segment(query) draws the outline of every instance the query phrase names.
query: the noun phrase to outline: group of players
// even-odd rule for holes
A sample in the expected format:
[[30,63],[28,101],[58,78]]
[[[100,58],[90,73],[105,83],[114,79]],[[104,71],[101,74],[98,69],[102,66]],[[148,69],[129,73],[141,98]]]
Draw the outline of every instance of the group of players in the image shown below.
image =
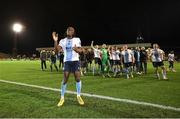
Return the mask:
[[[166,75],[166,68],[163,62],[165,59],[165,52],[161,49],[159,48],[158,44],[153,44],[153,48],[144,49],[146,48],[144,47],[136,47],[134,50],[133,48],[129,49],[127,45],[125,45],[121,48],[119,48],[115,46],[109,46],[107,49],[105,44],[104,43],[100,49],[98,45],[97,44],[94,48],[93,44],[92,40],[91,47],[93,50],[93,55],[89,55],[91,50],[84,51],[80,56],[81,68],[81,75],[85,74],[89,64],[92,70],[93,76],[96,73],[100,74],[104,77],[116,77],[119,75],[126,74],[126,78],[129,79],[130,77],[132,78],[134,77],[133,72],[135,72],[139,75],[143,74],[147,74],[147,62],[150,61],[152,62],[153,66],[155,69],[155,73],[157,78],[160,79],[160,75],[158,70],[159,66],[162,70],[162,78],[166,80],[168,79]],[[168,54],[169,68],[171,70],[175,73],[174,64],[174,59],[175,59],[173,51]],[[92,68],[91,65],[92,61],[92,57],[94,57],[94,62]],[[113,74],[113,75],[110,74],[114,73]]]
[[[165,54],[163,50],[162,51],[158,45],[159,44],[153,44],[153,48],[147,50],[143,47],[139,48],[140,47],[136,47],[135,50],[129,49],[127,45],[124,45],[120,50],[118,47],[114,46],[110,46],[107,48],[106,44],[103,44],[101,48],[97,45],[94,48],[94,43],[92,40],[91,45],[91,49],[87,50],[81,47],[81,42],[80,38],[76,37],[75,36],[75,29],[72,27],[68,27],[66,31],[66,37],[62,39],[58,42],[59,38],[58,33],[54,32],[53,31],[52,35],[54,42],[54,51],[52,51],[52,56],[59,54],[63,55],[63,70],[64,76],[62,80],[61,87],[61,97],[59,102],[57,106],[62,107],[65,101],[65,100],[64,96],[66,91],[67,83],[71,72],[72,74],[73,72],[76,83],[77,95],[78,104],[79,103],[80,105],[84,105],[84,101],[81,97],[81,90],[82,84],[80,78],[80,76],[84,75],[87,71],[92,71],[92,75],[98,74],[102,75],[104,77],[109,76],[107,77],[111,77],[111,73],[112,71],[114,77],[116,77],[119,73],[120,75],[125,74],[125,75],[127,79],[132,78],[134,77],[133,72],[135,70],[137,74],[141,75],[142,73],[146,74],[147,72],[147,62],[150,58],[155,69],[155,73],[158,79],[160,79],[160,75],[158,70],[159,66],[162,70],[162,77],[165,81],[166,80],[168,79],[166,75],[166,69],[163,62],[164,60],[164,56]],[[168,56],[168,59],[170,64],[169,68],[173,71],[175,71],[173,66],[174,60],[174,55],[172,51]],[[52,64],[56,64],[56,59],[57,58],[51,58],[51,66],[52,68]],[[41,62],[43,58],[41,55]],[[57,67],[56,65],[54,66]]]
[[[100,49],[98,45],[97,46],[96,44],[94,48],[94,41],[92,41],[91,44],[91,48],[82,48],[82,52],[80,53],[79,54],[80,66],[80,70],[81,76],[87,75],[91,72],[94,75],[101,75],[104,77],[116,77],[121,76],[125,74],[127,79],[135,77],[133,76],[134,72],[138,75],[147,74],[147,61],[151,61],[155,69],[155,73],[157,78],[160,79],[160,75],[158,71],[159,66],[162,70],[162,78],[164,79],[168,79],[166,75],[166,71],[173,70],[171,71],[175,72],[174,65],[174,58],[175,60],[174,52],[172,51],[168,54],[169,68],[165,67],[163,62],[165,59],[165,54],[163,50],[159,48],[158,44],[153,44],[153,48],[149,48],[145,49],[145,47],[128,48],[128,47],[129,46],[125,45],[121,48],[116,47],[118,46],[110,46],[110,44],[107,48],[106,44],[103,44]],[[42,50],[40,54],[41,61],[41,67],[43,71],[44,69],[43,65],[44,65],[46,69],[46,65],[45,61],[47,58],[51,62],[50,66],[51,72],[53,69],[53,64],[57,72],[61,67],[63,70],[63,62],[64,54],[62,50],[57,53],[53,50],[49,52],[49,56],[48,53],[43,50]],[[59,61],[59,69],[57,66],[55,61]]]

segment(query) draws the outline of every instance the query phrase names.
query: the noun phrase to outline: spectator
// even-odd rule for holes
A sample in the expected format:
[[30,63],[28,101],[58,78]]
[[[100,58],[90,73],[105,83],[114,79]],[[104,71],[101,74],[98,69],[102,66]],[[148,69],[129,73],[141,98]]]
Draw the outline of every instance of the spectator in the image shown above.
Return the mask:
[[146,49],[145,51],[145,47],[141,47],[140,54],[140,71],[145,74],[147,74],[147,65],[148,55]]
[[44,71],[44,67],[46,70],[47,67],[46,66],[47,54],[45,50],[43,49],[40,53],[41,66],[41,70]]
[[56,63],[56,55],[54,50],[52,50],[50,54],[51,64],[50,65],[51,73],[53,69],[53,64],[56,69],[57,72],[58,70]]

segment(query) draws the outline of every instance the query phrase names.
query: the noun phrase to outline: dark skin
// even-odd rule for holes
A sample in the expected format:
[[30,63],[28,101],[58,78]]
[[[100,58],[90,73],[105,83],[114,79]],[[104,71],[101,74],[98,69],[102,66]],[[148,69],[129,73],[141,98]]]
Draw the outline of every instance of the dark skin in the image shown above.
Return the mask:
[[[58,34],[55,32],[53,32],[52,35],[54,41],[54,45],[55,49],[56,52],[63,51],[61,46],[58,45]],[[66,30],[67,36],[68,39],[72,39],[75,32],[74,28],[72,27],[68,27],[67,32]],[[64,80],[63,84],[66,84],[67,83],[71,72],[65,71],[64,72],[64,78],[63,82]],[[80,71],[76,71],[72,73],[74,73],[74,75],[76,82],[79,82],[80,80]],[[76,45],[72,48],[75,52],[80,53],[82,52],[82,48],[80,47],[76,47]]]

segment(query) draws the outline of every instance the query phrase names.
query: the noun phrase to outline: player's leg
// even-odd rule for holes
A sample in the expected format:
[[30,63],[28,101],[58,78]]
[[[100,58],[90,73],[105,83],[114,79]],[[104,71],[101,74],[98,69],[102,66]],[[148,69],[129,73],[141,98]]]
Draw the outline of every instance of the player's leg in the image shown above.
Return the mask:
[[80,65],[79,62],[74,62],[73,69],[74,75],[76,82],[77,96],[78,103],[81,105],[84,105],[84,102],[82,98],[81,97],[81,90],[82,84],[80,78],[80,74],[81,76],[79,69],[80,69]]
[[140,73],[137,73],[141,75],[140,65],[141,66],[140,61],[139,60],[138,65],[138,72]]
[[89,63],[89,68],[91,72],[92,70],[92,60],[90,60]]
[[108,78],[109,77],[111,77],[111,75],[109,73],[110,69],[111,65],[110,67],[110,62],[108,58],[106,62],[106,68],[107,66],[106,70]]
[[165,79],[165,80],[169,78],[167,78],[166,69],[165,67],[162,62],[161,66],[163,79]]
[[101,74],[102,62],[100,58],[98,58],[98,74]]
[[64,73],[64,79],[62,81],[62,86],[61,97],[65,97],[64,96],[66,89],[67,83],[69,78],[70,72],[66,71]]
[[144,62],[140,61],[140,72],[143,73],[144,73],[144,69],[145,71],[144,66]]
[[158,79],[160,79],[160,75],[158,71],[158,67],[159,66],[155,67],[155,73]]
[[80,72],[81,76],[84,76],[83,71],[83,61],[80,61]]
[[82,86],[80,78],[80,72],[78,71],[76,71],[75,70],[74,75],[76,82],[77,96],[80,96],[81,90],[81,86]]
[[57,72],[58,70],[58,68],[56,64],[56,61],[54,61],[54,66],[56,69]]
[[113,73],[113,60],[111,59],[109,59],[110,67],[110,69]]
[[65,90],[66,92],[67,83],[70,73],[70,72],[65,71],[64,73],[64,77],[61,84],[61,98],[58,104],[58,106],[62,106],[63,105],[65,100],[64,101]]
[[41,60],[41,70],[45,70],[43,68],[43,60]]
[[174,61],[172,61],[172,71],[175,72],[176,72],[175,68],[174,67]]
[[51,60],[50,69],[52,73],[53,68],[52,67],[53,64]]
[[64,67],[64,77],[61,83],[61,98],[58,104],[58,106],[62,106],[64,103],[64,97],[67,85],[67,81],[68,81],[71,69],[71,66],[69,62],[65,62]]
[[106,66],[105,61],[106,63],[105,59],[102,59],[102,65],[101,72],[104,79],[105,77],[105,64]]
[[113,60],[113,71],[114,75],[112,76],[116,77],[117,71],[117,67],[116,60]]
[[93,61],[95,61],[93,63],[93,67],[92,71],[93,75],[95,74],[96,66],[98,62],[97,61],[95,57]]
[[129,79],[129,67],[128,63],[124,63],[125,68],[126,78]]
[[132,78],[134,78],[133,71],[133,63],[131,61],[129,64],[130,68],[129,66],[130,69],[129,70],[131,77]]
[[46,60],[44,61],[45,69],[47,69],[46,64]]
[[120,74],[122,77],[123,73],[123,66],[121,62],[120,63]]
[[169,61],[169,70],[171,70],[172,66],[171,61]]
[[144,73],[147,74],[147,62],[143,62],[144,64]]
[[156,79],[160,79],[160,76],[158,70],[158,63],[156,62],[152,62],[153,66],[155,69],[154,68],[155,76],[158,78]]

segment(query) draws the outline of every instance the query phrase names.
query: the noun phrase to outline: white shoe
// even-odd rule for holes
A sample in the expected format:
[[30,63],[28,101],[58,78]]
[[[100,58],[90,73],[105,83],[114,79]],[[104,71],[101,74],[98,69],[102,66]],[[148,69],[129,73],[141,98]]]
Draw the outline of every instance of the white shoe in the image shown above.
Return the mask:
[[165,80],[169,80],[168,79],[166,76],[162,78]]
[[138,72],[135,74],[142,75],[140,74],[142,73]]

